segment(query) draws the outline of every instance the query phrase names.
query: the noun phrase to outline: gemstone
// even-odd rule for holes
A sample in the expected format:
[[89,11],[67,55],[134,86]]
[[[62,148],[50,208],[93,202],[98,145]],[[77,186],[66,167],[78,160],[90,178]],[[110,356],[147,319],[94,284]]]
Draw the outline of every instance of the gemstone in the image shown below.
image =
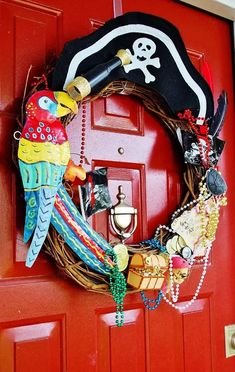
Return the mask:
[[227,185],[225,181],[219,172],[212,168],[210,168],[207,173],[206,178],[206,184],[209,191],[214,195],[219,195],[224,194],[227,190]]

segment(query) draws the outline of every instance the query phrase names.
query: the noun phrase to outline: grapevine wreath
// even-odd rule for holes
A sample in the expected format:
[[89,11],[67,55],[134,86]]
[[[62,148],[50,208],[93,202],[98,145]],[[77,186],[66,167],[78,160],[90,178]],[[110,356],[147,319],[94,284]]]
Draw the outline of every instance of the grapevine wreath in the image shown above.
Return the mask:
[[[18,161],[25,193],[26,211],[24,238],[25,243],[32,237],[26,260],[26,266],[32,267],[43,245],[55,261],[59,269],[87,290],[112,295],[117,305],[116,323],[119,327],[124,323],[123,304],[125,293],[140,291],[145,306],[151,310],[156,309],[162,299],[176,309],[183,309],[177,303],[181,283],[187,278],[193,265],[199,262],[203,264],[201,277],[193,297],[184,307],[190,306],[198,295],[206,273],[209,257],[219,220],[220,207],[226,204],[226,184],[216,165],[225,144],[218,137],[223,124],[227,104],[226,92],[222,92],[218,100],[218,107],[215,114],[212,94],[209,85],[191,63],[178,30],[166,20],[150,15],[136,12],[125,14],[109,21],[89,36],[67,42],[55,66],[47,72],[35,84],[23,102],[24,115],[18,121],[20,128],[14,139],[19,139]],[[91,227],[81,214],[82,203],[78,203],[78,190],[85,190],[89,178],[101,177],[103,184],[99,198],[109,200],[105,168],[86,175],[82,166],[85,161],[85,108],[87,103],[100,97],[106,97],[113,94],[131,94],[137,97],[147,109],[154,113],[180,143],[185,163],[183,177],[186,191],[180,206],[169,219],[168,225],[157,225],[154,236],[133,246],[122,245],[121,250],[109,243]],[[70,158],[69,144],[65,128],[72,121],[77,110],[82,110],[82,122],[80,164],[75,164]],[[157,288],[158,294],[156,299],[149,299],[144,291]],[[98,208],[90,214],[104,209]],[[111,207],[107,201],[106,207]]]

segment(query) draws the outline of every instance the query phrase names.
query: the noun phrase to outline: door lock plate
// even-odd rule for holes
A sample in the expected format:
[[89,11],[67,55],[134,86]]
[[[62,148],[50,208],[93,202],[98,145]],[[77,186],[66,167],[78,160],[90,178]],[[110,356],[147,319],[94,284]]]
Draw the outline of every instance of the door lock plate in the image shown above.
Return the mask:
[[232,356],[235,356],[235,324],[231,324],[233,325],[228,325],[224,327],[225,337],[225,348],[226,358],[228,358]]

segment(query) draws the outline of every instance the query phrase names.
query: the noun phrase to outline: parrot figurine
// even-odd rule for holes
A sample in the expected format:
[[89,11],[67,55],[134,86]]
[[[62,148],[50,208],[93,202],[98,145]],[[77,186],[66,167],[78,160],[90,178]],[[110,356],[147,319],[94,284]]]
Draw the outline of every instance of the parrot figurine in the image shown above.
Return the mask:
[[[68,138],[65,130],[59,118],[64,116],[71,112],[77,113],[77,104],[66,92],[55,92],[48,90],[42,90],[33,94],[26,103],[26,121],[19,140],[18,157],[20,171],[25,194],[26,210],[24,233],[24,242],[28,242],[32,235],[32,240],[26,258],[26,267],[32,267],[38,255],[45,240],[51,223],[72,249],[88,266],[99,272],[107,275],[114,265],[110,258],[106,258],[105,251],[111,247],[99,234],[95,232],[87,222],[83,219],[63,185],[62,182],[67,166],[71,164]],[[80,169],[81,178],[85,179],[85,171]]]
[[27,255],[26,266],[31,267],[36,259],[44,242],[49,228],[52,211],[59,185],[61,185],[63,176],[70,158],[69,142],[64,127],[58,118],[66,115],[72,111],[77,114],[77,105],[65,92],[54,92],[47,90],[43,90],[37,92],[30,97],[26,105],[26,121],[20,138],[18,152],[19,165],[25,193],[26,209],[26,215],[24,233],[24,240],[26,243],[34,232],[33,238]]

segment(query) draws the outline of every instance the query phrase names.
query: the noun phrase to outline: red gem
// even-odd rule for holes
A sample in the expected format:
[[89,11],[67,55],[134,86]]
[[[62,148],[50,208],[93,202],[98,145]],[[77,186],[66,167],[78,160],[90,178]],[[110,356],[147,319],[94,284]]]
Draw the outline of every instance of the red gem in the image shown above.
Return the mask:
[[208,129],[206,125],[200,125],[199,127],[199,131],[201,135],[206,135],[208,131]]

